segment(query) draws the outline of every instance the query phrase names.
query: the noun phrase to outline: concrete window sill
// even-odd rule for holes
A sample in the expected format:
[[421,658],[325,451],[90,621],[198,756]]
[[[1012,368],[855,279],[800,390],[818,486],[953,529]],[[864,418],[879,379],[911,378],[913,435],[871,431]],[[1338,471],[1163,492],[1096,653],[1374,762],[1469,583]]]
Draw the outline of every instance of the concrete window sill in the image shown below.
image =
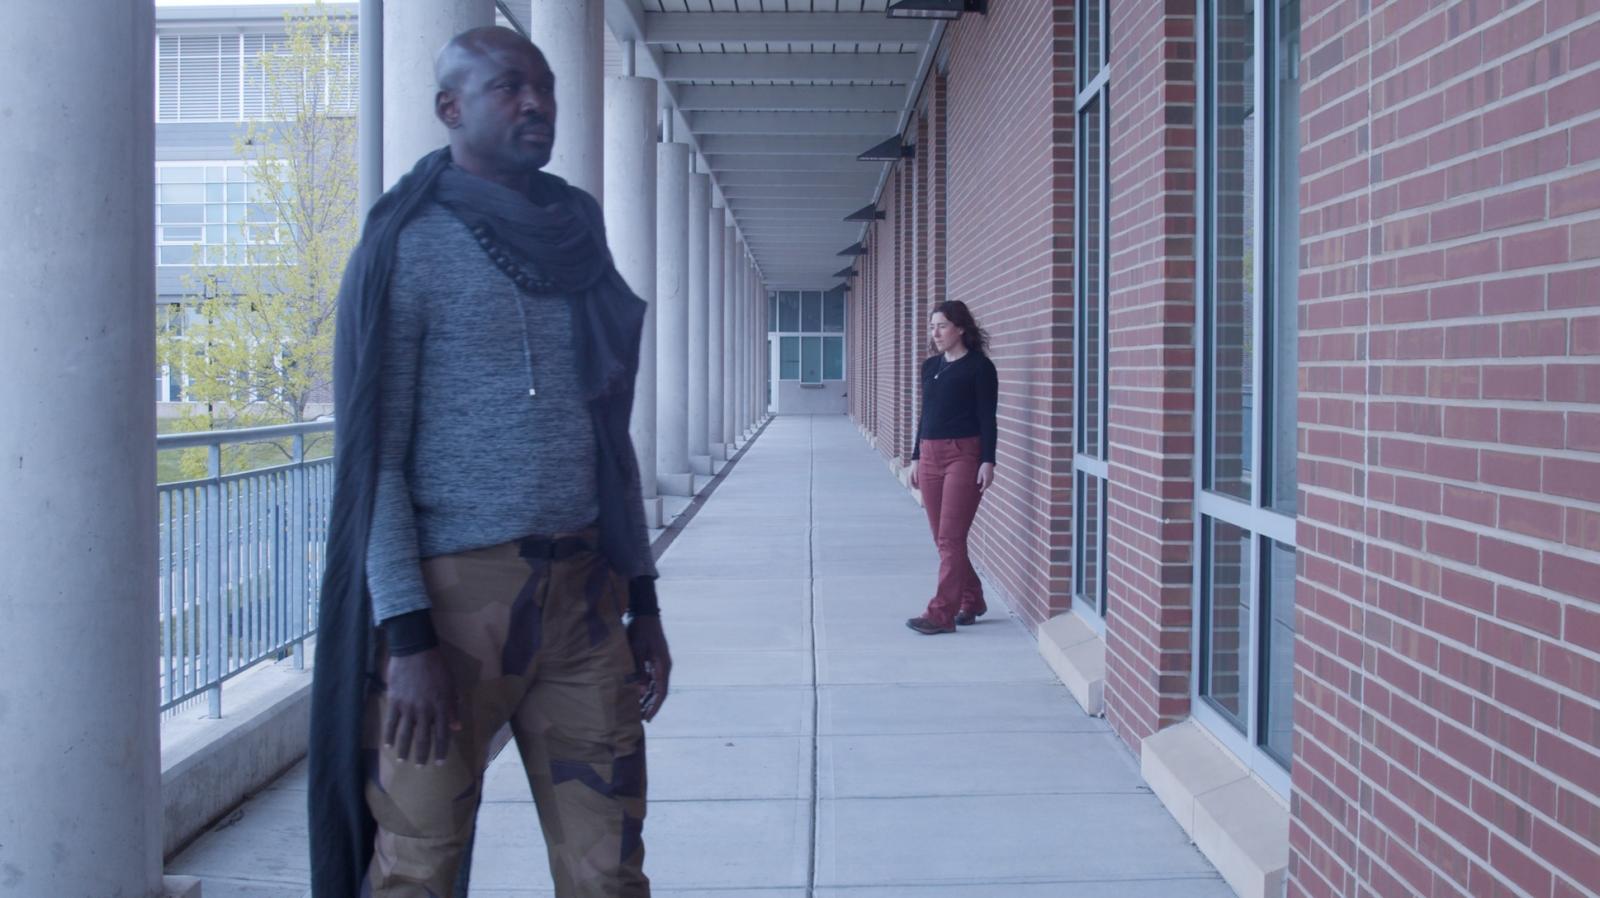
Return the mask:
[[1105,641],[1077,616],[1068,611],[1047,621],[1038,629],[1038,651],[1086,713],[1091,716],[1102,716],[1104,712]]
[[1141,771],[1147,783],[1199,848],[1241,898],[1278,898],[1285,893],[1289,827],[1288,808],[1279,794],[1253,774],[1197,722],[1192,719],[1144,739],[1141,750]]

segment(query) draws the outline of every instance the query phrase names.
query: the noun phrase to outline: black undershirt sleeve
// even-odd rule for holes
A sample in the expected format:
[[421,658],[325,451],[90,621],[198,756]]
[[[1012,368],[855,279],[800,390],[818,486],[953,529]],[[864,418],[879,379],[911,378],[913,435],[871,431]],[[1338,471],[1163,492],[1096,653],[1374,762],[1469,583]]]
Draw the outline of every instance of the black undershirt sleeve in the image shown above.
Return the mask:
[[984,357],[977,373],[977,409],[980,432],[981,462],[994,464],[996,460],[997,440],[998,381],[996,368],[988,358]]

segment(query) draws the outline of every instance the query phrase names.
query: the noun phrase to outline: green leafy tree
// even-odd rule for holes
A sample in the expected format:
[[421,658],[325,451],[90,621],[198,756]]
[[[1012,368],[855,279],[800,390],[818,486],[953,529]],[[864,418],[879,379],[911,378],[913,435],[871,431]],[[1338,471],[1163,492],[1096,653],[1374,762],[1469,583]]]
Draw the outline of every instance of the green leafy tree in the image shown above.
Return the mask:
[[331,394],[336,295],[344,266],[359,233],[353,39],[349,23],[331,17],[319,3],[285,16],[286,38],[259,55],[258,67],[263,115],[248,124],[236,142],[236,156],[246,160],[249,185],[244,221],[230,224],[224,249],[200,260],[186,280],[184,307],[163,309],[157,324],[160,361],[185,377],[186,396],[206,410],[185,421],[181,429],[203,429],[305,421],[314,417]]

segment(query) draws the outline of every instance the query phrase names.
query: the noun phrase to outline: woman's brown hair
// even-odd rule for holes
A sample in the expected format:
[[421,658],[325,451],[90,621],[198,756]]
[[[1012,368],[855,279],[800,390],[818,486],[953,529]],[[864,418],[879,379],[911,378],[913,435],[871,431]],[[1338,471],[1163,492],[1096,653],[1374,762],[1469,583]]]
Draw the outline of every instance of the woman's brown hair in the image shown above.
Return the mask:
[[[986,352],[989,340],[987,333],[979,326],[966,304],[958,300],[937,303],[930,313],[930,319],[933,314],[942,314],[949,323],[962,331],[963,343],[969,351]],[[930,350],[934,348],[930,340]]]

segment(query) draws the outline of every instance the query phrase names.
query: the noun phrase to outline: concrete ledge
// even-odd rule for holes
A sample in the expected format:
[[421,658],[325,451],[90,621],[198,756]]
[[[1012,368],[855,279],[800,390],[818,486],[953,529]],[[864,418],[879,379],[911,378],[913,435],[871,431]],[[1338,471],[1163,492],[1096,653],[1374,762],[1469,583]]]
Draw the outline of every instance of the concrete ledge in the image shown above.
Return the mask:
[[726,461],[728,457],[728,452],[726,444],[712,443],[709,448],[710,458],[715,461],[722,462]]
[[676,474],[658,474],[657,479],[658,492],[663,496],[690,497],[695,496],[695,475],[691,473],[678,473]]
[[1256,777],[1197,722],[1192,719],[1144,739],[1141,749],[1141,769],[1148,785],[1241,898],[1279,898],[1286,883],[1289,823],[1287,806],[1276,792]]
[[714,474],[712,456],[708,455],[691,456],[690,463],[692,472],[699,477],[708,477]]
[[1070,611],[1043,622],[1038,630],[1038,652],[1089,716],[1102,716],[1104,712],[1103,698],[1106,666],[1104,641],[1085,623]]
[[304,757],[308,743],[312,646],[306,646],[306,669],[296,670],[290,660],[258,666],[227,681],[223,687],[223,718],[205,719],[203,707],[191,708],[163,721],[161,729],[162,749],[163,857],[171,857],[254,792],[267,785]]
[[663,499],[659,495],[644,499],[645,520],[647,528],[654,530],[664,526],[663,515]]

